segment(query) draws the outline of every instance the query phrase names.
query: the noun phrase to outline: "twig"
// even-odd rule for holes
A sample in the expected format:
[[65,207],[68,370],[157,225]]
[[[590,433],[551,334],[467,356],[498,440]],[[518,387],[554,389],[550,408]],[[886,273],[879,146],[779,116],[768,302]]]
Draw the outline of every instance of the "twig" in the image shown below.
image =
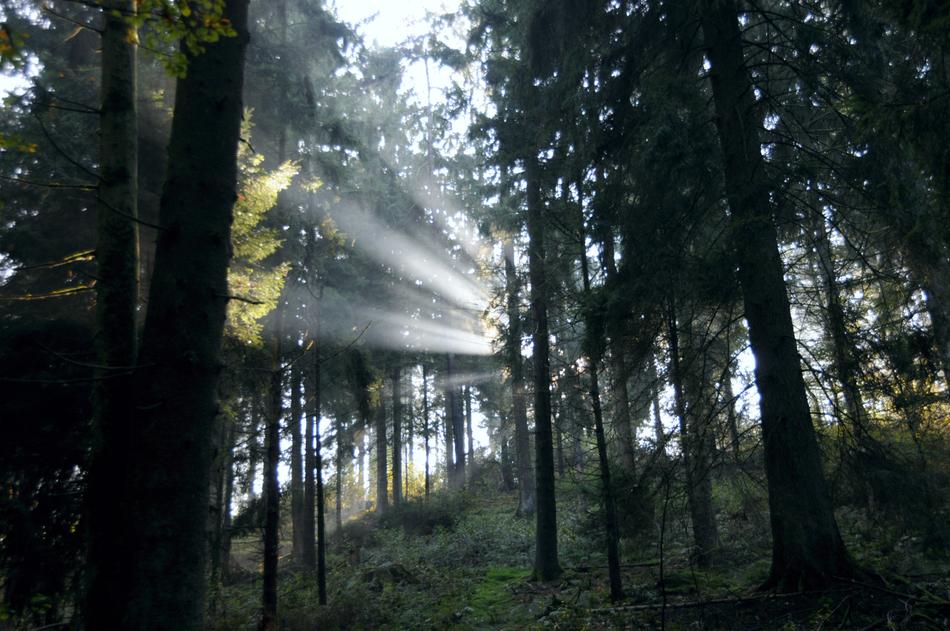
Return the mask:
[[31,186],[55,189],[64,189],[88,191],[94,191],[98,189],[98,186],[94,185],[77,185],[57,183],[45,183],[19,178],[12,177],[0,174],[0,179],[24,185]]

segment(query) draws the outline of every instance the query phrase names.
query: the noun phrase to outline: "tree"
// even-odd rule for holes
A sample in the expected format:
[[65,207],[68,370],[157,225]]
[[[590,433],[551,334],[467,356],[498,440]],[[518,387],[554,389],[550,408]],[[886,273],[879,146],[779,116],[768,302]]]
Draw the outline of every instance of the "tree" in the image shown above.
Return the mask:
[[[211,433],[216,412],[215,394],[219,352],[228,298],[226,277],[230,253],[229,233],[236,194],[236,153],[240,129],[244,52],[246,47],[247,0],[227,0],[223,13],[238,34],[208,45],[203,55],[190,55],[188,75],[178,81],[166,179],[159,220],[162,227],[156,246],[155,261],[135,378],[135,395],[138,408],[127,475],[126,516],[122,535],[108,554],[88,559],[95,568],[109,555],[125,557],[120,583],[112,585],[113,602],[107,609],[94,614],[103,628],[185,629],[202,627],[207,549],[205,518],[208,508]],[[111,444],[107,437],[104,449],[125,447],[125,443]]]
[[852,566],[838,530],[824,476],[802,376],[766,181],[763,177],[756,106],[744,61],[735,3],[706,1],[702,4],[702,32],[712,68],[710,76],[717,115],[715,119],[722,147],[726,188],[731,214],[731,225],[752,349],[756,357],[756,382],[761,398],[761,415],[773,543],[772,568],[766,586],[785,591],[823,587],[836,577],[852,574]]

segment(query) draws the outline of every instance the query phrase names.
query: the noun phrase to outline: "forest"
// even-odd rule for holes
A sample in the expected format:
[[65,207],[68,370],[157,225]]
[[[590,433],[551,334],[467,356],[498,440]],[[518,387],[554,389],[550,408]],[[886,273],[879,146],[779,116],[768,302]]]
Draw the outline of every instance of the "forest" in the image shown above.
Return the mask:
[[0,631],[28,630],[645,629],[950,629],[950,3],[946,0],[472,0],[406,3],[412,24],[384,17],[399,3],[304,0],[0,0]]

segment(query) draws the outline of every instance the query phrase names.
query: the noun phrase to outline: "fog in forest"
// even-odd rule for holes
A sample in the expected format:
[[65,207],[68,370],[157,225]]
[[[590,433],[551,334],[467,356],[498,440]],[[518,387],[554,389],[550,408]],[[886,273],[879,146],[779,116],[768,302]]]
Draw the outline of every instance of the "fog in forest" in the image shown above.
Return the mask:
[[94,630],[513,629],[949,629],[950,604],[950,9],[946,2],[739,0],[428,0],[408,3],[350,0],[2,0],[0,15],[0,631],[65,628]]

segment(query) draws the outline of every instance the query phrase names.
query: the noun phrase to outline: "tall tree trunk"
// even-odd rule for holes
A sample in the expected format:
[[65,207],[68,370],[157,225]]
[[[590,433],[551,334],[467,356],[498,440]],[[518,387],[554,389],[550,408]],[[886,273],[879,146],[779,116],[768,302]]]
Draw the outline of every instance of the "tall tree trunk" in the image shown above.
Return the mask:
[[221,532],[219,551],[220,559],[220,582],[226,585],[230,583],[231,577],[230,573],[231,567],[231,538],[232,518],[231,507],[233,499],[235,475],[234,462],[234,455],[237,432],[233,421],[230,425],[228,442],[229,448],[227,454],[226,470]]
[[305,565],[304,558],[306,545],[306,528],[304,524],[304,467],[302,450],[303,444],[303,437],[301,431],[301,425],[303,418],[303,412],[301,404],[302,388],[302,375],[299,362],[295,361],[290,369],[290,410],[287,422],[287,430],[291,437],[290,472],[292,543],[292,558],[296,564]]
[[424,474],[424,487],[425,499],[428,500],[430,493],[430,442],[429,444],[430,432],[429,403],[428,396],[428,369],[427,364],[423,363],[422,367],[423,391],[423,433],[425,457]]
[[249,422],[247,440],[248,468],[244,491],[247,506],[255,502],[257,498],[255,484],[258,467],[261,457],[261,447],[259,437],[259,433],[261,429],[261,405],[255,398],[249,406]]
[[467,457],[469,465],[469,475],[471,475],[472,471],[474,452],[472,413],[472,398],[470,385],[464,385],[465,423],[467,442]]
[[659,380],[656,369],[656,358],[655,352],[650,355],[647,365],[648,376],[651,386],[652,407],[655,437],[656,441],[656,449],[661,456],[665,456],[667,438],[665,429],[663,425],[659,397],[660,387]]
[[773,543],[772,566],[766,586],[786,591],[824,587],[836,576],[846,576],[854,572],[839,532],[822,469],[798,354],[774,223],[772,218],[758,132],[759,122],[750,78],[744,62],[735,0],[704,0],[701,24],[709,59],[717,126],[723,152],[726,190],[731,211],[730,221],[751,344],[756,359],[755,376],[761,399],[761,417]]
[[[342,416],[336,417],[336,451],[335,466],[336,470],[335,483],[335,524],[337,532],[341,531],[343,524],[343,493],[344,471],[346,464],[346,449],[344,445],[345,428]],[[352,459],[352,446],[350,449],[350,459]],[[358,483],[362,486],[362,479]]]
[[125,537],[129,515],[123,485],[131,459],[131,426],[134,414],[132,371],[137,356],[136,313],[138,302],[137,172],[136,49],[131,25],[120,14],[137,10],[136,0],[109,0],[105,5],[101,47],[101,93],[96,255],[98,280],[96,286],[96,338],[99,363],[104,366],[96,386],[93,446],[85,497],[85,518],[88,547],[84,614],[89,628],[116,627],[123,608],[114,606],[116,596],[126,585],[128,555],[123,550]]
[[408,404],[408,408],[406,434],[404,443],[405,455],[405,469],[403,478],[405,487],[404,492],[404,497],[407,501],[410,497],[410,478],[413,467],[413,445],[414,429],[413,424],[415,411],[413,398],[412,377],[412,371],[410,371],[408,379],[404,382],[403,393]]
[[463,414],[463,402],[459,385],[455,383],[455,357],[450,352],[447,356],[447,380],[449,384],[449,407],[451,414],[452,439],[454,447],[455,457],[454,466],[451,477],[452,488],[459,489],[464,487],[466,474],[464,421]]
[[445,457],[446,476],[445,483],[446,488],[451,488],[454,482],[455,458],[454,459],[453,420],[455,403],[452,387],[446,379],[443,392],[444,402],[444,415],[443,419],[444,431]]
[[316,551],[315,516],[317,455],[315,451],[315,430],[319,422],[321,390],[319,346],[315,336],[311,341],[314,349],[313,365],[310,370],[302,370],[306,378],[304,384],[304,400],[307,404],[304,413],[305,419],[303,468],[304,472],[303,497],[300,520],[302,525],[300,563],[305,569],[313,570],[316,566]]
[[[117,444],[104,437],[102,450],[132,447],[126,464],[125,531],[105,554],[126,557],[121,575],[110,575],[117,581],[106,612],[95,612],[95,628],[192,629],[201,628],[205,611],[207,546],[205,525],[208,507],[219,358],[228,294],[226,275],[230,257],[230,228],[236,193],[236,153],[242,110],[243,63],[247,37],[247,0],[228,0],[224,6],[225,16],[238,34],[207,45],[204,53],[189,60],[188,76],[178,81],[169,147],[167,176],[160,206],[160,231],[135,377],[135,416],[128,419],[133,441]],[[88,565],[97,573],[101,558],[93,554]]]
[[832,346],[835,376],[840,386],[850,428],[859,446],[867,439],[866,413],[864,409],[863,397],[857,382],[858,374],[858,365],[846,326],[846,317],[839,292],[834,258],[823,215],[815,215],[813,222],[813,247],[825,303],[824,308],[827,339]]
[[676,303],[671,297],[668,314],[668,335],[670,358],[670,379],[674,392],[674,400],[681,430],[681,448],[686,480],[686,490],[694,541],[693,556],[698,566],[705,568],[712,565],[714,552],[718,545],[718,531],[712,506],[711,461],[715,446],[710,426],[715,406],[715,392],[707,368],[708,362],[703,345],[693,340],[694,332],[704,326],[687,317],[687,344],[681,346]]
[[263,495],[265,510],[265,519],[263,537],[262,617],[260,627],[262,631],[277,631],[277,610],[278,604],[277,577],[279,546],[279,514],[280,494],[278,471],[280,456],[280,420],[282,415],[283,399],[281,356],[282,316],[283,305],[279,304],[275,315],[276,325],[271,340],[271,364],[268,397],[269,404],[265,422],[264,476]]
[[548,313],[548,289],[545,264],[544,223],[537,159],[536,155],[530,155],[524,160],[527,191],[527,225],[529,237],[528,259],[531,288],[530,299],[535,326],[532,336],[534,364],[535,463],[537,509],[536,514],[536,542],[534,575],[538,580],[549,581],[560,575],[562,571],[558,561],[557,528],[554,465],[554,451],[551,414]]
[[507,493],[516,489],[514,471],[512,466],[511,451],[509,446],[510,440],[508,435],[509,431],[505,426],[508,422],[506,418],[502,416],[502,428],[499,433],[498,441],[499,445],[502,482],[502,487]]
[[358,505],[360,511],[367,509],[366,502],[367,485],[366,474],[366,431],[369,421],[368,417],[362,420],[363,426],[357,433],[357,462],[358,492]]
[[[318,597],[320,605],[325,605],[327,601],[326,531],[325,524],[325,495],[323,475],[322,442],[320,426],[322,395],[321,363],[320,347],[318,342],[315,338],[314,346],[312,413],[312,424],[315,441],[313,453],[313,467],[311,471],[315,472],[316,498],[316,563],[318,586]],[[313,552],[314,543],[313,530],[313,504],[310,508],[308,562]],[[338,469],[337,473],[338,479],[341,475]]]
[[401,439],[402,403],[401,369],[398,365],[393,368],[392,375],[392,424],[393,428],[392,449],[392,500],[394,506],[402,503],[402,443]]
[[536,507],[534,473],[532,463],[527,414],[527,405],[523,371],[524,365],[521,352],[521,320],[519,292],[519,283],[514,263],[514,243],[512,237],[508,236],[503,241],[503,254],[505,261],[506,290],[509,325],[507,344],[507,356],[510,373],[513,404],[513,415],[515,430],[515,444],[519,493],[518,515],[526,517],[533,515]]
[[[611,318],[607,323],[610,348],[609,358],[613,380],[611,390],[613,397],[614,425],[620,440],[621,458],[624,474],[631,477],[635,474],[635,441],[632,426],[629,386],[630,371],[625,354],[625,338],[623,326]],[[601,246],[601,263],[604,270],[606,282],[611,285],[617,277],[617,269],[615,259],[614,237],[610,222],[602,217],[598,223],[599,229],[595,231]]]
[[389,508],[388,489],[387,439],[387,416],[382,384],[381,383],[376,412],[375,440],[376,446],[376,513],[384,513]]
[[[619,525],[614,500],[604,426],[598,372],[601,359],[592,352],[587,352],[589,365],[590,381],[589,393],[594,413],[594,425],[601,481],[601,489],[605,510],[605,531],[607,547],[608,570],[611,601],[621,600],[623,593],[619,549]],[[589,264],[586,251],[586,242],[582,209],[579,203],[580,234],[582,246],[579,255],[582,271],[583,288],[585,297],[591,294]]]

